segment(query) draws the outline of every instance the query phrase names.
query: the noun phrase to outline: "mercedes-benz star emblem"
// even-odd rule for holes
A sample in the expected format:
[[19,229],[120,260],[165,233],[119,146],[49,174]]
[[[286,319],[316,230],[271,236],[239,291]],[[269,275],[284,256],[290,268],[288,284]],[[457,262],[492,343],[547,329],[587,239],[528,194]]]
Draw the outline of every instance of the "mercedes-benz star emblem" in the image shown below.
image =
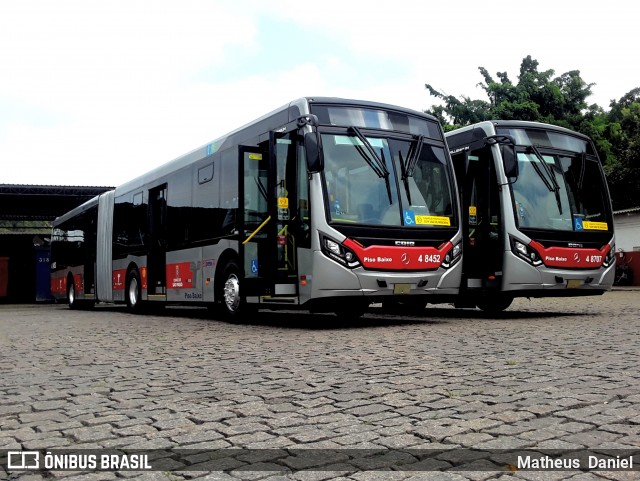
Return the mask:
[[407,253],[403,253],[401,257],[401,261],[406,265],[408,265],[410,263],[410,259]]

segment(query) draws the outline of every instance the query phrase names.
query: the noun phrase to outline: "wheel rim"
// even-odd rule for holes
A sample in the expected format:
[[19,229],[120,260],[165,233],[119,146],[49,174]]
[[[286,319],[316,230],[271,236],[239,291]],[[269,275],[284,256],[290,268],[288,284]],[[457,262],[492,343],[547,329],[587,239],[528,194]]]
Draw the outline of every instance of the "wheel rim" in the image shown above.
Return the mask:
[[226,307],[230,312],[234,312],[237,310],[240,303],[240,290],[239,281],[238,277],[234,274],[230,274],[227,279],[224,285],[224,289],[223,293],[224,301]]
[[73,284],[70,284],[69,289],[68,295],[68,299],[69,305],[73,305],[75,302],[75,288]]
[[138,283],[136,278],[135,277],[131,279],[129,286],[129,302],[131,306],[131,307],[135,307],[137,305],[138,301]]

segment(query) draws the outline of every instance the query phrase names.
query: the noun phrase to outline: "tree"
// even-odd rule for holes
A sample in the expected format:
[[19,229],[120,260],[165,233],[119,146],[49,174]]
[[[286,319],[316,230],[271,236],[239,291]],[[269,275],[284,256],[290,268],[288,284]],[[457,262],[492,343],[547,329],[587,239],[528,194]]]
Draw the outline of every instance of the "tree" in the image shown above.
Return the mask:
[[576,129],[582,119],[583,113],[589,109],[586,98],[592,94],[591,90],[592,84],[588,84],[581,78],[578,70],[571,71],[554,78],[554,70],[538,71],[538,61],[528,56],[522,61],[517,83],[513,83],[506,72],[497,72],[497,80],[492,77],[484,67],[478,68],[485,81],[478,84],[487,94],[489,101],[475,100],[463,96],[461,101],[454,96],[441,94],[429,84],[425,84],[431,95],[444,101],[444,106],[435,105],[426,112],[437,116],[449,129],[474,123],[482,120],[495,119],[512,119],[545,122]]
[[612,202],[615,209],[621,209],[640,206],[640,89],[634,89],[624,96],[617,102],[612,102],[609,117],[610,121],[605,135],[610,139],[612,155],[612,161],[605,164],[605,170],[612,194]]
[[425,85],[431,95],[442,101],[442,105],[434,105],[426,112],[437,117],[446,131],[486,120],[496,119],[537,121],[562,126],[585,134],[593,139],[604,167],[610,187],[614,209],[640,206],[640,88],[633,89],[618,100],[610,103],[611,111],[605,112],[599,105],[587,103],[587,98],[592,95],[591,89],[594,84],[585,82],[581,77],[579,70],[573,70],[556,77],[554,70],[538,71],[539,62],[528,55],[521,64],[517,83],[513,83],[506,72],[497,72],[495,79],[484,67],[478,67],[484,81],[478,84],[486,93],[488,100],[476,100],[463,96],[459,98],[439,92],[429,84]]

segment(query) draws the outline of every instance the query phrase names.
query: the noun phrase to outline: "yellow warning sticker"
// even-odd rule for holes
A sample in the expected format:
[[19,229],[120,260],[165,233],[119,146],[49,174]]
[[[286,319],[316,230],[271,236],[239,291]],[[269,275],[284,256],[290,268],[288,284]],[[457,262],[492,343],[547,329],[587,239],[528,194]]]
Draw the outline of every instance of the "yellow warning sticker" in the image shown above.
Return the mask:
[[415,215],[416,224],[421,225],[430,225],[449,226],[451,225],[451,221],[449,217],[439,216],[433,216]]
[[604,222],[583,221],[582,223],[583,229],[588,230],[608,230],[608,223]]
[[469,206],[469,215],[472,216],[476,216],[477,214],[477,207],[475,206]]
[[289,202],[287,197],[278,197],[278,208],[282,208],[287,209],[289,208]]
[[254,153],[249,153],[249,159],[254,160],[262,160],[262,154]]

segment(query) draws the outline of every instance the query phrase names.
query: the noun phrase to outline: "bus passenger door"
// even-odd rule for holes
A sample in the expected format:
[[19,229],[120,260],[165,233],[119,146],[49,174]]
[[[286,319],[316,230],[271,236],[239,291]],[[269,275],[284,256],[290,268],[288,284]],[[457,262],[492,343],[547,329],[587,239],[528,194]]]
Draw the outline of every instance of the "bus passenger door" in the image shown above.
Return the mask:
[[463,274],[467,288],[499,289],[502,271],[502,224],[497,181],[493,159],[490,148],[484,148],[470,152],[463,185],[463,234],[465,239],[464,244]]
[[166,295],[166,272],[167,220],[167,183],[155,188],[149,190],[149,244],[147,264],[147,288],[148,295]]
[[242,213],[240,217],[241,221],[240,252],[243,271],[243,291],[248,297],[269,294],[271,290],[271,279],[273,274],[271,240],[270,230],[275,221],[271,216],[269,210],[269,151],[261,148],[240,146],[241,189],[240,197],[244,201],[239,206]]
[[292,134],[272,133],[269,142],[262,143],[259,147],[241,147],[240,152],[242,171],[242,197],[244,201],[242,212],[242,227],[241,252],[245,290],[246,296],[260,296],[267,301],[277,297],[284,298],[297,296],[297,277],[296,236],[292,227],[297,205],[297,173],[296,144],[291,138]]
[[299,223],[298,215],[297,168],[297,147],[296,140],[298,135],[296,130],[284,133],[271,133],[270,143],[272,147],[272,155],[274,164],[273,209],[276,221],[274,234],[276,247],[275,264],[275,295],[297,296],[297,227]]

